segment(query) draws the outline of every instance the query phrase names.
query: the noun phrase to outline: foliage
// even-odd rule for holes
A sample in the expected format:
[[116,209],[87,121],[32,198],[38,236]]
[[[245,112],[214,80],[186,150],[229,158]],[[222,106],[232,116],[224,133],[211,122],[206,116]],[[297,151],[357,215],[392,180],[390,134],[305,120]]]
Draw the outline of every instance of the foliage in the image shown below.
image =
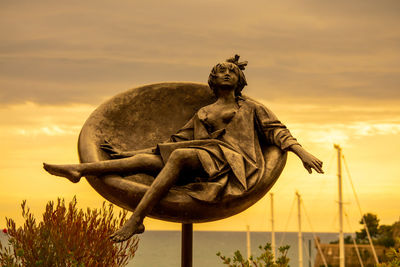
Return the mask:
[[387,225],[382,225],[378,227],[378,232],[376,240],[376,244],[385,246],[386,247],[393,247],[395,244],[395,240],[393,234],[393,226]]
[[393,236],[395,239],[395,243],[394,247],[396,248],[400,248],[400,221],[396,222],[392,225],[392,230]]
[[[379,220],[376,214],[367,213],[363,215],[370,234],[372,240],[375,245],[381,245],[387,247],[399,246],[400,244],[395,242],[395,237],[400,235],[400,222],[397,222],[392,225],[379,225]],[[365,228],[364,226],[360,231],[356,232],[356,243],[361,244],[369,244],[369,242]],[[344,240],[344,244],[353,244],[353,241],[350,235],[347,235]],[[337,244],[340,242],[337,240],[329,242],[332,244]],[[364,219],[360,219],[360,224],[364,225]]]
[[[387,261],[383,263],[377,264],[377,267],[399,267],[400,265],[400,251],[399,249],[391,248],[389,252],[387,252],[386,256],[388,257],[388,261]],[[400,243],[400,240],[399,241]]]
[[274,263],[271,245],[268,242],[264,247],[258,246],[261,251],[261,255],[255,258],[252,256],[248,259],[244,258],[239,250],[234,253],[234,257],[232,258],[224,256],[219,252],[216,255],[220,257],[224,264],[228,265],[230,267],[248,267],[252,266],[259,267],[288,267],[289,259],[287,257],[287,253],[290,247],[291,246],[283,246],[278,249],[280,254]]
[[[387,247],[393,247],[395,244],[395,238],[394,230],[397,223],[395,223],[392,225],[379,225],[379,220],[375,214],[368,213],[363,215],[371,237],[373,241],[373,243],[377,245],[381,245]],[[357,243],[363,244],[367,244],[369,243],[365,228],[364,228],[357,232],[356,233],[356,239]],[[363,218],[361,219],[359,224],[364,224]]]
[[114,218],[113,205],[106,205],[104,201],[101,209],[92,209],[88,208],[85,213],[82,209],[76,209],[77,201],[75,196],[67,208],[63,199],[58,199],[56,204],[52,201],[48,202],[43,216],[43,220],[37,224],[36,220],[28,207],[25,200],[21,203],[24,226],[17,228],[15,223],[12,219],[6,218],[9,238],[9,246],[4,248],[0,245],[0,266],[80,266],[125,266],[134,255],[138,244],[138,239],[135,237],[121,244],[114,244],[108,237],[122,225],[126,219],[127,212],[120,212],[117,218]]
[[[377,215],[370,213],[366,213],[368,214],[364,214],[362,219],[361,219],[359,223],[363,225],[364,225],[364,219],[369,232],[372,239],[378,235],[379,218],[378,220]],[[360,232],[356,232],[356,240],[360,242],[361,243],[368,243],[367,234],[365,228],[362,228]]]

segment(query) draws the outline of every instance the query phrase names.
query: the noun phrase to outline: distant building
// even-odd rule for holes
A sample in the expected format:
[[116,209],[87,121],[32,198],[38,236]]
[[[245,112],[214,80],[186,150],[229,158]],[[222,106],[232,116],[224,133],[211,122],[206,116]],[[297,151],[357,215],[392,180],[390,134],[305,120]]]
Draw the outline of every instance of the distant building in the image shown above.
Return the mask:
[[[328,266],[333,267],[340,266],[339,261],[339,244],[320,244],[322,252],[327,262]],[[353,244],[345,244],[345,267],[360,267],[360,265],[356,250]],[[375,262],[373,254],[370,245],[362,245],[358,244],[357,246],[364,265],[366,267],[371,267],[375,266]],[[381,262],[386,260],[386,253],[390,249],[383,246],[374,246],[379,260]],[[324,265],[323,261],[319,252],[318,252],[315,260],[314,267],[319,267]]]
[[[321,249],[324,256],[329,267],[333,267],[340,266],[339,261],[339,244],[321,244],[320,242]],[[372,250],[369,244],[357,244],[358,249],[364,266],[367,267],[372,267],[376,265]],[[345,267],[359,267],[360,265],[356,250],[353,244],[345,244]],[[394,247],[398,249],[400,246],[400,219],[399,221],[390,226],[392,227],[391,231],[394,242]],[[377,254],[379,262],[383,262],[388,260],[386,253],[391,249],[384,246],[374,245],[375,250]],[[317,253],[314,264],[314,267],[324,266],[324,264],[320,254],[317,247]]]

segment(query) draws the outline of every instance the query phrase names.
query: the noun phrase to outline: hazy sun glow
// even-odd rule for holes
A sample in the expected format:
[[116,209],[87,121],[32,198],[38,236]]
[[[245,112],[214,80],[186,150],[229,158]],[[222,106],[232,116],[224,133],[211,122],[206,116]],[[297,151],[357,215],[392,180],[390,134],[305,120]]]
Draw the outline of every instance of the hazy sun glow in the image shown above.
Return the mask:
[[[206,82],[210,69],[216,63],[237,53],[250,62],[245,72],[249,84],[244,93],[260,101],[276,113],[305,148],[324,161],[325,175],[308,174],[294,155],[290,155],[285,170],[272,190],[275,195],[276,231],[296,230],[295,209],[288,221],[296,189],[301,193],[313,226],[304,223],[304,231],[337,231],[337,202],[336,155],[332,144],[341,144],[355,186],[364,211],[376,213],[383,223],[390,224],[399,219],[400,203],[399,135],[400,131],[400,26],[400,1],[333,1],[281,2],[256,0],[245,4],[241,1],[231,1],[229,5],[222,1],[181,2],[183,1],[123,1],[117,4],[106,1],[86,1],[75,4],[49,1],[34,2],[27,1],[1,2],[0,7],[0,138],[2,144],[0,167],[0,218],[11,217],[20,222],[19,205],[25,198],[35,214],[40,215],[46,202],[62,196],[69,200],[76,194],[81,207],[99,207],[103,199],[84,181],[73,185],[65,179],[51,176],[42,170],[42,162],[63,163],[78,162],[76,144],[80,129],[91,112],[106,99],[126,89],[143,84],[164,81],[185,81]],[[268,195],[248,210],[227,220],[195,225],[197,230],[244,230],[247,224],[253,230],[264,231],[270,229],[269,200]],[[359,214],[348,180],[344,181],[346,207],[353,229],[358,229]],[[147,219],[146,229],[179,229],[180,225]],[[0,228],[6,223],[0,220]]]

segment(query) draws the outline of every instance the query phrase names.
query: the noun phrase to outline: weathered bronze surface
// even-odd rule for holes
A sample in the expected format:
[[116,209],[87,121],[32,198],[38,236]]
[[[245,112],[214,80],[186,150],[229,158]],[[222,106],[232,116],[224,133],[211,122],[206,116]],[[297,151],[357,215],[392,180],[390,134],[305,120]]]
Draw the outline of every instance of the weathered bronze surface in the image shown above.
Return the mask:
[[[112,144],[118,144],[123,151],[144,149],[169,139],[172,133],[176,133],[200,108],[216,101],[214,94],[206,84],[178,82],[180,83],[162,83],[143,86],[129,90],[116,96],[100,106],[89,118],[83,127],[80,135],[78,148],[81,162],[96,162],[110,159],[109,155],[99,147],[107,139]],[[265,195],[275,182],[284,167],[286,160],[286,156],[284,152],[275,146],[266,145],[263,149],[266,169],[262,177],[255,186],[239,196],[214,203],[199,201],[189,196],[186,191],[173,188],[168,193],[155,207],[150,213],[150,217],[176,222],[189,223],[194,223],[212,221],[228,217],[245,210]],[[155,177],[144,174],[124,175],[110,174],[101,177],[91,176],[86,177],[89,183],[106,199],[123,208],[133,211]]]
[[245,210],[267,193],[281,173],[286,161],[286,151],[292,151],[301,159],[305,168],[311,173],[312,169],[322,174],[322,162],[302,148],[297,141],[271,111],[256,101],[241,95],[241,91],[247,83],[243,71],[248,62],[239,62],[239,55],[213,67],[209,77],[209,85],[192,83],[164,83],[142,86],[120,94],[103,104],[92,114],[83,127],[79,139],[79,153],[81,164],[56,165],[44,163],[44,167],[49,173],[67,178],[73,182],[78,182],[83,175],[101,195],[110,201],[134,213],[123,227],[111,236],[112,241],[120,242],[144,231],[143,219],[148,216],[160,219],[188,224],[195,222],[205,222],[225,218]]

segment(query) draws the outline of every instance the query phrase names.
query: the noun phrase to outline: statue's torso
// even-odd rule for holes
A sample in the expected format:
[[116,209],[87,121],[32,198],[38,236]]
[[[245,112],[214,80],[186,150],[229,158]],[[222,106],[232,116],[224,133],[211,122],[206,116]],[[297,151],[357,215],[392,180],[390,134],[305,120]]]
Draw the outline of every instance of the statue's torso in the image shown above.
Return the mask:
[[214,103],[204,107],[199,110],[200,116],[208,131],[213,132],[220,130],[226,127],[226,125],[230,123],[233,118],[236,114],[239,108],[237,103],[224,104],[218,103]]

